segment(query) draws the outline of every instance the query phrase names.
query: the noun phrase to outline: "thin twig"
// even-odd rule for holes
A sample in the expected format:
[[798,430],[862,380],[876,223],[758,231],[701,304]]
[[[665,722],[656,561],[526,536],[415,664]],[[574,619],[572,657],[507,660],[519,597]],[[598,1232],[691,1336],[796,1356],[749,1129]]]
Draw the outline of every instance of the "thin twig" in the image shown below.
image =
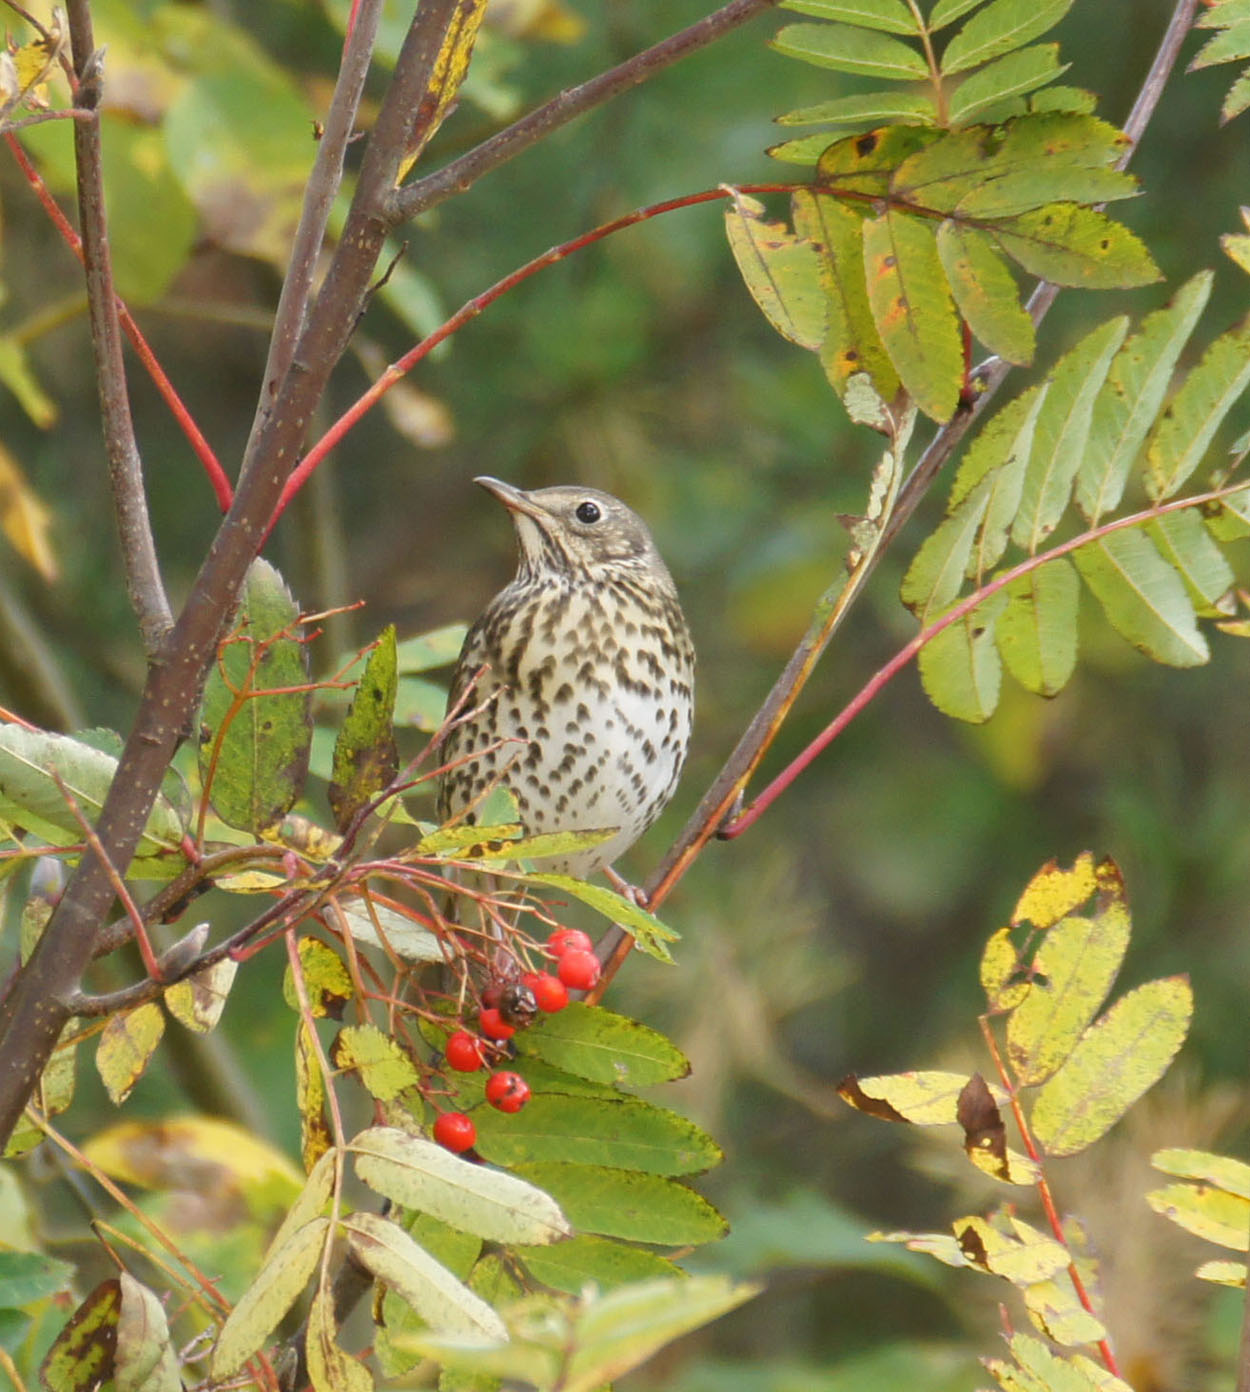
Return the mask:
[[78,104],[97,110],[96,120],[73,122],[79,212],[90,317],[109,474],[129,598],[136,615],[149,663],[158,657],[172,628],[172,615],[161,578],[130,407],[109,250],[98,111],[101,55],[95,50],[89,0],[70,0],[68,12],[74,67],[79,81]]
[[425,212],[454,195],[465,191],[482,177],[572,120],[654,76],[658,72],[715,41],[776,4],[778,0],[735,0],[686,28],[578,86],[566,90],[442,168],[394,192],[388,210],[392,227]]
[[323,245],[328,218],[342,180],[344,161],[370,66],[383,0],[361,0],[344,43],[337,81],[318,146],[277,307],[253,430],[257,429],[267,413],[289,368],[308,310],[316,264]]

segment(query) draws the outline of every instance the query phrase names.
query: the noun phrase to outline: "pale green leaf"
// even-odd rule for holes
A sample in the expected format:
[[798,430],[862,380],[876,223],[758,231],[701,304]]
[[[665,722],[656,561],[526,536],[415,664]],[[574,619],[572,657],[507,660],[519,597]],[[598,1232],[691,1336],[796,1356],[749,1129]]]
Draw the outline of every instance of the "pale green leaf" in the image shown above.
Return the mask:
[[973,723],[982,723],[992,715],[997,705],[1001,682],[1001,663],[994,635],[996,624],[1007,602],[1007,595],[1000,591],[942,630],[921,649],[919,656],[920,675],[926,693],[937,708],[947,715]]
[[337,1069],[356,1072],[363,1087],[379,1101],[392,1101],[409,1088],[419,1088],[421,1080],[418,1070],[403,1048],[391,1037],[374,1025],[350,1025],[342,1027],[329,1050],[331,1061]]
[[941,66],[943,76],[949,76],[987,62],[1012,50],[1020,48],[1058,23],[1071,6],[1073,0],[994,0],[972,17],[947,45],[942,55]]
[[353,1254],[367,1270],[406,1300],[435,1331],[469,1336],[486,1341],[506,1340],[507,1333],[502,1321],[493,1309],[424,1250],[396,1224],[369,1212],[358,1212],[343,1221],[342,1226]]
[[[875,92],[841,97],[783,114],[775,118],[777,123],[784,126],[823,123],[827,124],[876,125],[912,121],[927,125],[933,124],[936,112],[932,96],[898,89],[883,89]],[[825,136],[826,141],[831,142],[833,136]]]
[[1030,1119],[1035,1140],[1050,1156],[1074,1155],[1100,1138],[1144,1092],[1162,1077],[1186,1037],[1192,1013],[1192,993],[1187,978],[1177,977],[1149,982],[1124,996],[1092,1025],[1063,1064],[1038,1091]]
[[925,623],[951,605],[962,587],[977,532],[984,518],[989,499],[990,480],[983,480],[953,511],[923,543],[905,574],[900,591],[901,600]]
[[384,950],[388,949],[400,958],[410,961],[445,961],[445,951],[438,937],[409,914],[401,912],[384,904],[353,897],[339,900],[341,919],[355,941]]
[[1071,488],[1085,451],[1095,399],[1127,330],[1127,317],[1121,316],[1095,329],[1055,365],[1048,377],[1049,391],[1038,415],[1030,457],[1023,484],[1020,506],[1012,526],[1013,541],[1031,554],[1036,553],[1056,527],[1068,504]]
[[922,411],[939,422],[949,420],[957,405],[964,372],[962,340],[947,281],[939,258],[934,230],[929,220],[904,212],[889,211],[863,224],[863,250],[869,301],[877,330],[904,385]]
[[1000,654],[1009,673],[1028,690],[1046,697],[1054,696],[1065,687],[1075,668],[1078,642],[1079,580],[1069,561],[1060,557],[1017,579],[1007,587],[1008,603],[998,622],[996,636]]
[[319,1262],[329,1227],[329,1219],[316,1218],[294,1231],[280,1247],[271,1250],[261,1268],[226,1320],[216,1343],[211,1364],[211,1377],[224,1380],[236,1373],[261,1346],[271,1331],[276,1327],[305,1286]]
[[804,348],[818,350],[825,334],[826,316],[816,249],[808,242],[796,236],[781,223],[767,220],[760,201],[737,194],[725,214],[726,234],[747,288],[767,319],[782,336]]
[[856,26],[899,34],[915,36],[918,32],[916,17],[901,0],[783,0],[780,7],[817,18],[842,22]]
[[1138,331],[1127,339],[1111,364],[1106,381],[1095,402],[1087,445],[1077,478],[1075,496],[1083,515],[1092,523],[1118,506],[1129,474],[1167,390],[1177,360],[1209,298],[1213,277],[1211,272],[1199,272],[1179,290],[1169,305],[1147,316]]
[[[997,455],[1001,461],[988,478],[989,496],[984,520],[974,546],[967,574],[979,583],[999,560],[1006,549],[1010,530],[1019,508],[1025,475],[1031,455],[1037,420],[1048,393],[1049,384],[1045,382],[1029,389],[1000,412],[990,427],[1001,421],[998,434],[984,429],[965,460],[956,481],[956,491],[967,469],[968,477],[984,458]],[[981,438],[988,434],[993,434],[982,451]],[[1007,434],[1014,428],[1014,436]]]
[[[1048,382],[1030,388],[1001,408],[983,424],[961,460],[952,485],[947,511],[952,511],[987,476],[1005,471],[1015,471],[1021,474],[1031,454],[1036,418],[1049,387]],[[1009,522],[1014,515],[1019,493],[1016,500],[1006,513],[1005,520]]]
[[1132,232],[1100,211],[1060,201],[996,224],[993,230],[1009,255],[1032,274],[1063,286],[1091,289],[1127,288],[1152,283],[1161,277],[1147,249]]
[[1166,562],[1143,529],[1134,527],[1113,532],[1078,549],[1071,557],[1085,582],[1102,605],[1110,623],[1127,640],[1154,660],[1178,667],[1201,665],[1209,659],[1207,640],[1200,631],[1182,577]]
[[935,32],[960,18],[969,11],[984,3],[986,0],[936,0],[928,19],[929,32]]
[[1032,359],[1035,335],[1032,319],[1021,303],[1015,280],[990,236],[970,226],[947,218],[938,228],[936,245],[957,307],[973,333],[988,350],[1014,364],[1028,364]]
[[1217,1260],[1203,1263],[1195,1270],[1194,1275],[1199,1279],[1240,1289],[1245,1289],[1247,1277],[1247,1268],[1245,1262],[1225,1261]]
[[1126,903],[1121,899],[1100,904],[1091,917],[1067,917],[1047,931],[1034,954],[1034,976],[1027,994],[1007,1019],[1007,1053],[1021,1086],[1041,1083],[1064,1063],[1108,996],[1129,945],[1130,923]]
[[570,1230],[556,1203],[547,1194],[512,1175],[464,1160],[434,1143],[388,1127],[374,1127],[358,1134],[351,1143],[359,1178],[380,1194],[490,1241],[544,1244],[567,1236]]
[[397,645],[396,654],[397,671],[402,675],[419,673],[454,663],[459,656],[467,630],[463,623],[455,623],[405,639]]
[[900,40],[884,34],[840,24],[799,24],[786,25],[771,39],[771,46],[781,53],[818,66],[888,80],[915,81],[929,76],[928,66],[919,50]]
[[1244,19],[1234,22],[1230,22],[1202,46],[1189,64],[1188,71],[1195,71],[1224,62],[1243,61],[1250,57],[1250,19]]
[[1250,384],[1250,317],[1214,341],[1182,384],[1152,431],[1146,448],[1148,494],[1157,501],[1177,493],[1201,462],[1223,420]]
[[1221,124],[1226,124],[1250,107],[1250,70],[1245,70],[1231,85],[1221,106]]
[[1235,583],[1234,571],[1205,524],[1197,508],[1164,514],[1146,526],[1146,530],[1166,562],[1171,565],[1181,578],[1198,614],[1203,617],[1219,617],[1228,607],[1221,604]]
[[997,102],[1032,91],[1054,80],[1071,65],[1059,63],[1059,44],[1040,44],[1021,49],[990,63],[961,82],[950,97],[947,115],[952,125],[959,126]]
[[163,1305],[153,1292],[124,1271],[120,1275],[121,1306],[118,1321],[114,1368],[114,1392],[182,1392],[183,1387],[177,1350],[173,1347]]

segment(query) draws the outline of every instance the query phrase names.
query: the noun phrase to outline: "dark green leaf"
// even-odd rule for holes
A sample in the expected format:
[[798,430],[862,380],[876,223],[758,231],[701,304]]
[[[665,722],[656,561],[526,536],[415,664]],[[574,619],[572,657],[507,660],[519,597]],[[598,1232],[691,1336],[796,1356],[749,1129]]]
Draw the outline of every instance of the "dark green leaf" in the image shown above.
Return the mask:
[[995,628],[999,651],[1010,674],[1028,690],[1048,698],[1062,690],[1072,675],[1077,658],[1079,580],[1069,561],[1060,557],[1017,579],[1007,589],[1008,603]]
[[201,777],[221,818],[230,825],[255,833],[270,827],[290,809],[302,791],[308,764],[311,730],[306,647],[295,637],[300,611],[276,570],[267,561],[255,560],[245,582],[233,633],[225,641],[209,675],[201,708],[199,750]]
[[863,244],[869,303],[878,332],[902,381],[920,409],[937,421],[948,420],[957,406],[964,370],[962,341],[949,290],[938,254],[934,229],[929,221],[908,213],[889,211],[863,223]]
[[1213,278],[1210,272],[1201,272],[1179,290],[1170,305],[1146,317],[1137,333],[1128,338],[1113,360],[1106,381],[1095,402],[1088,440],[1077,476],[1075,498],[1087,520],[1095,522],[1119,504],[1128,475],[1167,390],[1177,360],[1209,297]]
[[359,810],[393,781],[398,767],[398,752],[394,736],[393,723],[397,684],[395,627],[391,625],[384,630],[370,655],[335,743],[332,778],[327,792],[338,829],[343,832]]
[[822,67],[889,80],[911,81],[927,78],[929,70],[923,56],[918,50],[896,38],[841,24],[799,24],[785,25],[770,42],[781,53]]
[[995,233],[1007,252],[1032,274],[1061,285],[1091,289],[1124,288],[1151,283],[1159,278],[1159,272],[1146,248],[1133,233],[1101,212],[1069,203],[1055,203],[995,225]]
[[1059,63],[1059,44],[1041,44],[1027,47],[997,60],[965,79],[951,95],[948,105],[948,120],[956,127],[996,102],[1032,91],[1060,76],[1071,65]]
[[1001,590],[967,615],[951,624],[920,650],[919,669],[925,692],[937,708],[947,715],[973,723],[982,723],[992,715],[997,705],[1001,682],[1001,663],[994,639],[995,626],[1008,599]]
[[1094,401],[1127,330],[1127,319],[1123,315],[1099,327],[1068,352],[1052,370],[1046,400],[1039,413],[1019,510],[1011,529],[1014,542],[1034,554],[1055,529],[1067,506],[1073,481],[1081,462],[1089,432]]
[[1034,348],[1034,326],[1031,318],[1020,302],[1017,285],[991,237],[975,228],[947,219],[938,227],[937,246],[958,309],[973,333],[987,349],[1013,364],[1026,364],[1031,361]]
[[536,1057],[557,1068],[594,1082],[642,1088],[688,1075],[690,1062],[665,1036],[643,1024],[598,1007],[575,1002],[556,1014],[544,1016],[514,1038],[519,1055]]
[[972,17],[947,45],[942,55],[941,68],[943,76],[949,76],[987,62],[1012,50],[1020,48],[1058,23],[1071,6],[1073,0],[993,0],[990,4]]
[[546,1285],[579,1297],[590,1284],[605,1291],[634,1282],[682,1274],[670,1260],[647,1249],[632,1246],[607,1238],[590,1235],[580,1235],[550,1247],[513,1246],[510,1250],[513,1256],[521,1260],[532,1277]]
[[1197,666],[1209,660],[1208,645],[1198,626],[1183,580],[1161,555],[1143,529],[1134,527],[1113,532],[1074,551],[1073,560],[1087,585],[1101,603],[1112,626],[1133,645],[1156,661],[1179,667]]

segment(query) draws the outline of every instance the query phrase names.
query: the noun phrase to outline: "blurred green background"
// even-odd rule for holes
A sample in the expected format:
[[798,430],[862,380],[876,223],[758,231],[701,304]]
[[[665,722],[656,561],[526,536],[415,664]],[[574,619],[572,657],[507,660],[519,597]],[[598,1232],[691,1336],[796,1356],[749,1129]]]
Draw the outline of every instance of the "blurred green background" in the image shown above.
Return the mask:
[[[694,1057],[694,1076],[663,1099],[708,1124],[728,1155],[704,1186],[735,1223],[734,1237],[696,1262],[769,1279],[763,1299],[668,1352],[622,1387],[731,1392],[976,1386],[975,1353],[998,1351],[991,1284],[860,1240],[870,1228],[934,1228],[1001,1195],[968,1182],[959,1148],[852,1114],[832,1094],[842,1075],[922,1067],[987,1068],[977,1031],[979,949],[1037,867],[1089,848],[1121,863],[1137,927],[1122,985],[1185,970],[1198,997],[1193,1036],[1176,1071],[1092,1161],[1057,1166],[1060,1202],[1088,1216],[1103,1255],[1118,1342],[1137,1388],[1223,1387],[1239,1303],[1194,1294],[1191,1253],[1141,1202],[1147,1153],[1160,1144],[1244,1143],[1250,863],[1247,644],[1213,634],[1211,665],[1188,673],[1156,668],[1087,614],[1077,679],[1049,704],[1011,688],[987,727],[957,728],[929,708],[913,671],[900,676],[747,837],[708,849],[664,910],[684,939],[676,970],[631,962],[611,1002],[668,1030]],[[701,660],[694,750],[677,801],[624,866],[640,881],[697,802],[804,629],[813,601],[838,573],[846,543],[839,515],[861,509],[877,442],[849,426],[815,359],[778,339],[742,289],[712,203],[625,232],[545,272],[493,306],[412,377],[401,430],[380,410],[353,432],[280,526],[268,551],[307,610],[363,599],[366,607],[329,623],[323,665],[395,621],[402,636],[471,617],[512,573],[507,519],[469,480],[486,471],[530,487],[575,480],[620,494],[649,519],[682,592]],[[278,279],[271,259],[311,144],[309,126],[266,114],[323,111],[337,45],[336,4],[126,4],[98,5],[113,98],[115,229],[142,328],[231,473],[247,435]],[[374,304],[363,327],[366,361],[345,360],[325,408],[326,424],[427,327],[531,255],[633,207],[724,183],[795,177],[765,157],[774,114],[851,89],[848,80],[778,57],[765,42],[781,20],[768,15],[526,153],[408,231],[399,292]],[[55,580],[0,547],[0,702],[44,723],[128,725],[143,667],[115,550],[85,321],[74,266],[10,159],[2,159],[4,334],[24,352],[57,417],[42,429],[9,391],[0,392],[0,437],[50,511]],[[1245,313],[1245,281],[1217,249],[1250,193],[1246,124],[1216,125],[1230,69],[1174,77],[1134,167],[1145,193],[1119,213],[1149,244],[1169,282],[1134,293],[1064,294],[1039,335],[1045,364],[1106,315],[1153,309],[1194,269],[1216,266],[1217,285],[1200,343]],[[712,7],[692,0],[568,0],[507,9],[537,29],[490,32],[474,85],[426,158],[433,163],[467,148],[509,115],[662,37]],[[826,656],[764,770],[795,754],[914,630],[896,595],[900,573],[944,505],[940,482]],[[174,593],[184,590],[216,522],[211,492],[162,404],[137,368],[130,378],[161,553]],[[1165,0],[1080,0],[1057,31],[1072,82],[1100,93],[1099,114],[1123,120],[1171,11]],[[267,1007],[281,966],[275,955],[245,969],[222,1029],[282,1145],[296,1140],[288,1016]],[[131,1108],[160,1116],[186,1107],[174,1061],[139,1085]],[[62,134],[43,127],[29,139],[54,187],[66,188]],[[106,1124],[112,1111],[90,1088],[70,1116],[75,1137]]]

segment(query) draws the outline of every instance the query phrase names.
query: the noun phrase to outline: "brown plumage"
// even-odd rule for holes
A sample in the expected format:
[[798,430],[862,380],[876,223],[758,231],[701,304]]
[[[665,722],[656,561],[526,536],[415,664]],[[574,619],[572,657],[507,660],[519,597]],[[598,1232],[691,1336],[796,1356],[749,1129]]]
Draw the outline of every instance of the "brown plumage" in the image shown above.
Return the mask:
[[599,845],[563,858],[543,859],[542,868],[585,877],[615,860],[650,826],[671,797],[686,756],[693,711],[693,647],[675,587],[644,523],[620,501],[595,489],[563,486],[526,492],[488,476],[475,479],[511,513],[520,552],[517,575],[488,605],[466,636],[453,679],[448,708],[454,710],[475,674],[487,667],[468,699],[468,708],[479,710],[450,731],[442,754],[446,763],[477,755],[443,775],[438,807],[443,820],[462,813],[489,788],[500,782],[514,794],[527,833],[614,828],[616,834]]

